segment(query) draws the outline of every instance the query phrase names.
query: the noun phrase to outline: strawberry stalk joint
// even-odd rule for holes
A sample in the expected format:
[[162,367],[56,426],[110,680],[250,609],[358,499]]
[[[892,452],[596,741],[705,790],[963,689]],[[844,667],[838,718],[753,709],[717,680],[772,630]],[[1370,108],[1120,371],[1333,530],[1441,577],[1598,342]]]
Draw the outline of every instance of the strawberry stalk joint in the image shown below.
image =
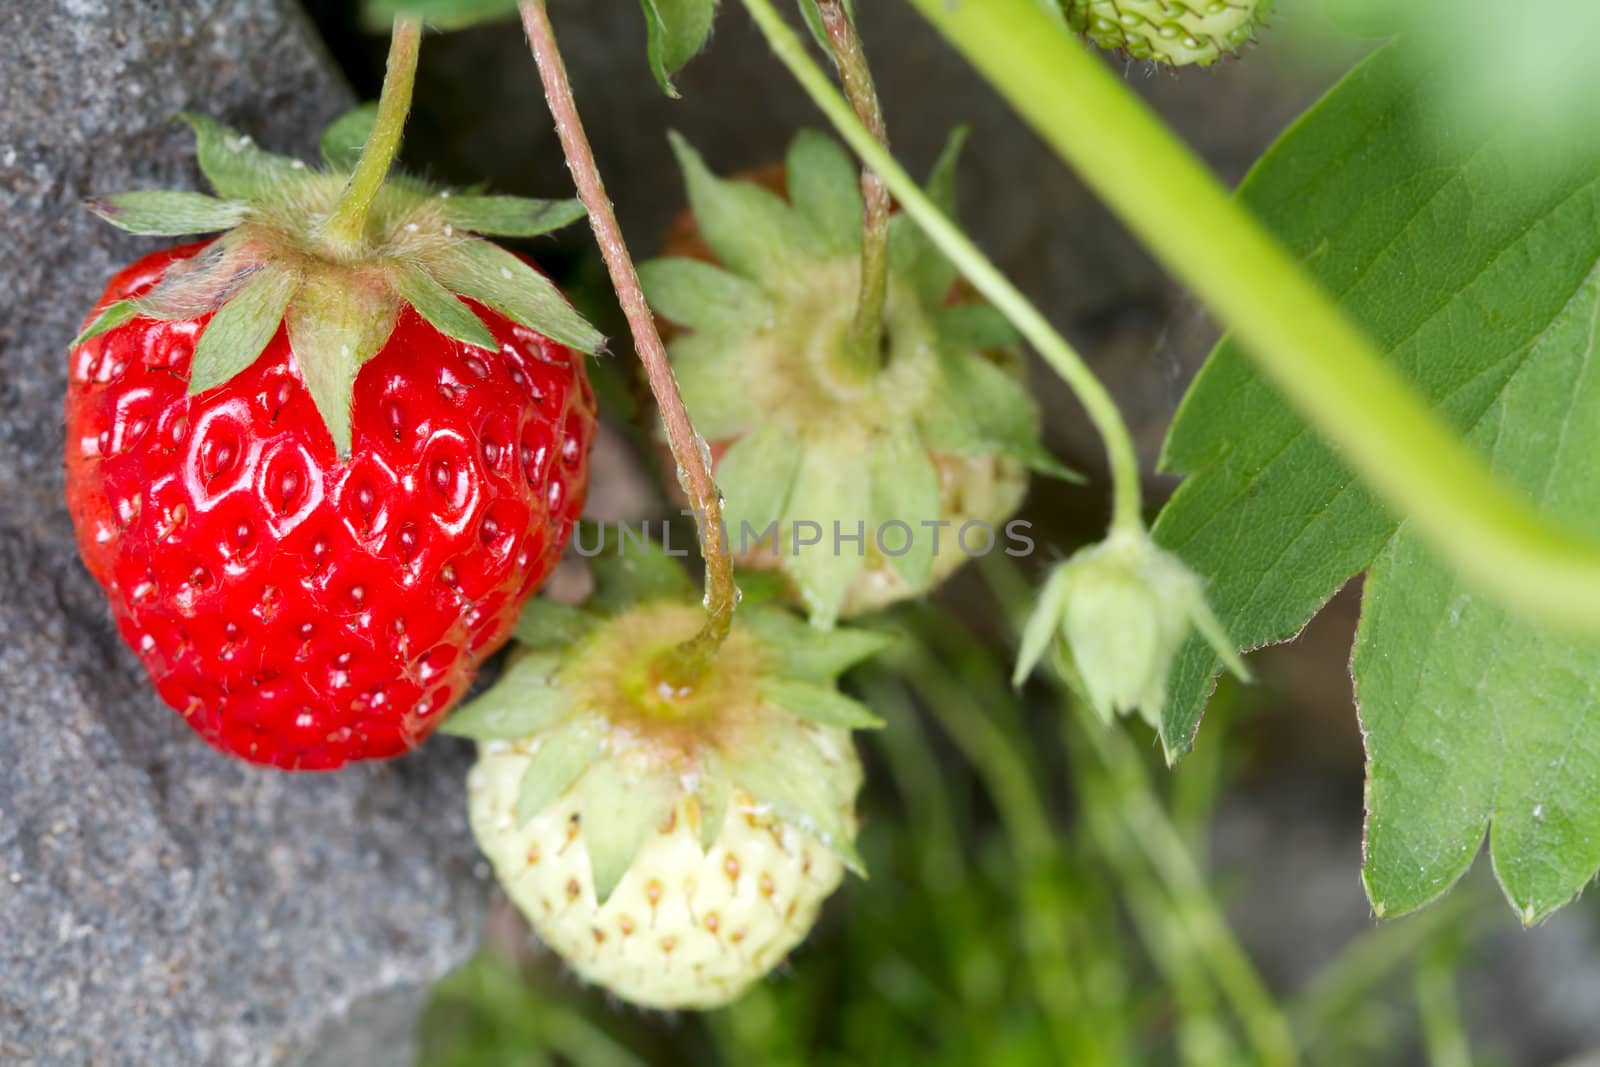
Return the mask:
[[410,103],[421,30],[415,19],[397,18],[381,101],[343,116],[322,137],[323,168],[267,152],[209,117],[183,115],[195,133],[199,166],[217,195],[149,190],[97,198],[89,207],[132,233],[169,236],[224,231],[210,242],[157,252],[116,277],[73,346],[68,397],[68,497],[86,566],[107,591],[124,637],[144,661],[162,695],[211,743],[254,762],[309,769],[398,754],[424,738],[468,685],[477,663],[505,642],[518,611],[559,557],[584,498],[595,411],[582,360],[603,341],[546,278],[521,258],[478,235],[535,236],[582,217],[578,203],[455,193],[390,173]]

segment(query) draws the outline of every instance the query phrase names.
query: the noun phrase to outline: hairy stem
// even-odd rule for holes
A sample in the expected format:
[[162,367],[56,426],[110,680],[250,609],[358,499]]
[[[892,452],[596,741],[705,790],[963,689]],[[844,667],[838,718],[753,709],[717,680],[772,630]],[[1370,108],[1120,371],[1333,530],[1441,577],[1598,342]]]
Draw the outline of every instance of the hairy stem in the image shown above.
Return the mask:
[[[870,167],[862,168],[863,221],[860,286],[857,309],[847,341],[848,349],[857,366],[871,374],[883,365],[880,346],[887,288],[889,223],[891,211],[890,193],[882,178]],[[880,146],[887,147],[886,125],[869,66],[854,22],[840,0],[816,0],[826,35],[845,95],[858,116]]]
[[942,211],[878,141],[807,53],[805,47],[768,0],[742,0],[776,54],[863,162],[882,178],[904,212],[914,220],[968,281],[1017,328],[1076,394],[1106,445],[1113,486],[1113,529],[1136,529],[1142,526],[1140,477],[1134,444],[1115,402],[1075,349]]
[[703,674],[730,629],[738,597],[731,560],[724,538],[720,497],[712,477],[708,453],[685,408],[666,353],[583,128],[544,0],[522,0],[519,9],[572,177],[589,219],[666,429],[669,446],[678,467],[679,480],[695,512],[706,570],[705,623],[700,633],[676,649],[661,667],[667,681],[692,686]]
[[367,216],[372,202],[387,176],[397,154],[411,106],[421,35],[421,22],[416,16],[400,15],[394,20],[385,76],[374,124],[355,168],[332,213],[322,227],[321,237],[330,250],[340,256],[357,256],[364,250]]
[[1311,279],[1298,261],[1237,201],[1130,89],[1044,12],[1036,0],[910,0],[988,79],[1170,269],[1197,292],[1236,335],[1261,370],[1387,506],[1409,521],[1435,551],[1481,591],[1550,623],[1600,633],[1600,544],[1542,520],[1523,495],[1503,482],[1381,356],[1371,341]]

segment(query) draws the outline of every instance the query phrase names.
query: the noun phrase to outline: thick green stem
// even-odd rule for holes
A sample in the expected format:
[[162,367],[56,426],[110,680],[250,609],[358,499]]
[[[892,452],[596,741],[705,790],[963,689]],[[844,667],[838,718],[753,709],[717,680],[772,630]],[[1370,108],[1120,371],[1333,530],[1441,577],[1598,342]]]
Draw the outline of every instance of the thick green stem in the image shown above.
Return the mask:
[[[871,375],[882,367],[881,337],[887,292],[889,226],[891,211],[890,193],[882,178],[870,167],[862,168],[863,224],[858,304],[847,341],[848,357],[857,369]],[[858,117],[880,146],[887,147],[886,125],[872,75],[854,22],[840,0],[817,0],[822,24],[844,92]]]
[[[742,0],[776,54],[864,163],[883,179],[903,211],[916,222],[970,283],[1016,327],[1076,393],[1107,448],[1114,493],[1113,529],[1135,529],[1142,525],[1139,467],[1133,442],[1115,402],[1081,357],[1036,308],[994,266],[877,141],[821,69],[811,60],[804,46],[768,0]],[[932,0],[940,5],[950,0]],[[1051,33],[1059,32],[1049,22]]]
[[1370,340],[1310,278],[1298,261],[1235,199],[1120,79],[1030,0],[910,0],[1083,177],[1167,266],[1199,294],[1242,342],[1259,367],[1395,513],[1405,517],[1439,555],[1482,591],[1551,623],[1600,633],[1600,545],[1540,519],[1524,496],[1507,486],[1382,358]]
[[321,238],[333,254],[350,257],[357,256],[364,252],[368,212],[396,157],[411,106],[421,35],[421,21],[414,16],[400,15],[394,19],[385,77],[373,126],[358,162],[332,213],[322,227]]
[[676,687],[692,687],[702,678],[732,626],[738,598],[731,557],[724,537],[720,494],[714,482],[708,454],[684,404],[668,358],[582,124],[544,0],[522,0],[520,12],[567,162],[598,244],[666,430],[669,448],[677,464],[680,482],[695,512],[706,571],[705,624],[698,634],[674,649],[659,666],[663,679]]

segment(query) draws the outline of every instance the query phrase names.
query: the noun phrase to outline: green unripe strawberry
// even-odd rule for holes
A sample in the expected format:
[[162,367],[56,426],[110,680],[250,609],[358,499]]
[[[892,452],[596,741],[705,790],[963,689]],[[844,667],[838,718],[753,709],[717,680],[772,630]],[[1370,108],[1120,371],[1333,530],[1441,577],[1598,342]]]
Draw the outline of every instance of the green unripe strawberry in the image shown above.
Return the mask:
[[1060,0],[1069,26],[1102,48],[1174,66],[1209,65],[1249,43],[1271,6],[1271,0]]

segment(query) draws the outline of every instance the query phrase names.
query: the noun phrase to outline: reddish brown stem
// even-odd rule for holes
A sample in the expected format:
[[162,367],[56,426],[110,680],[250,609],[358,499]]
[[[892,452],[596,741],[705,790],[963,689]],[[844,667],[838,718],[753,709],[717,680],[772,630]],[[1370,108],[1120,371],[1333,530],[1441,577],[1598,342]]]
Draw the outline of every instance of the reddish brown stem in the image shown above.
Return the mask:
[[[863,233],[859,298],[850,336],[851,356],[868,372],[881,368],[880,341],[887,293],[888,241],[891,200],[888,188],[875,172],[863,167],[861,178],[863,201]],[[817,5],[844,93],[855,112],[879,144],[887,147],[886,125],[862,44],[851,19],[841,0],[817,0]]]
[[522,0],[519,8],[568,166],[590,221],[661,416],[682,487],[695,511],[706,570],[706,622],[700,633],[680,646],[664,670],[673,682],[692,686],[702,675],[730,628],[738,597],[730,557],[722,536],[721,498],[711,475],[708,455],[684,405],[663,344],[599,172],[576,105],[544,0]]

